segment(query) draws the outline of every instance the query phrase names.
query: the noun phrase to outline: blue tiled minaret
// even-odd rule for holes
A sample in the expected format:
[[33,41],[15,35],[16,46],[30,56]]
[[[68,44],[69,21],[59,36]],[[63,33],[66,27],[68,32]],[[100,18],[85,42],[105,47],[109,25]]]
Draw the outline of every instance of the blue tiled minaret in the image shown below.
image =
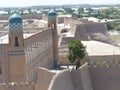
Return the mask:
[[23,30],[22,23],[22,17],[17,14],[13,14],[13,15],[9,17],[9,30]]
[[26,79],[26,64],[25,53],[24,49],[25,49],[24,45],[23,34],[23,20],[21,16],[17,14],[14,14],[10,16],[8,21],[9,25],[9,42],[8,57],[9,59],[7,67],[8,67],[8,82],[22,82],[26,81],[27,77]]
[[23,37],[23,27],[22,23],[23,21],[21,16],[17,14],[14,14],[10,16],[9,19],[9,42],[11,47],[20,47],[24,46]]
[[56,30],[54,30],[54,34],[57,34],[57,27],[56,25],[57,23],[56,24],[57,18],[57,14],[53,9],[49,11],[48,14],[48,27],[51,27],[53,29],[56,29]]
[[48,13],[48,18],[51,19],[56,19],[57,15],[57,14],[54,9],[51,9]]
[[55,64],[56,65],[57,65],[58,59],[58,40],[59,36],[58,38],[57,27],[57,14],[53,9],[49,11],[48,14],[48,27],[52,29],[53,45],[53,53]]

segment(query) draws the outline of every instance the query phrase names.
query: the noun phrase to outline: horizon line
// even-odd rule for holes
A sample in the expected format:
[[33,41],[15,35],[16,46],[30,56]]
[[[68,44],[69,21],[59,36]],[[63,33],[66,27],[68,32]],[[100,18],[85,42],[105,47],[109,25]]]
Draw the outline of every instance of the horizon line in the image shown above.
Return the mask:
[[39,5],[36,5],[38,4],[34,5],[24,6],[4,6],[0,7],[1,8],[25,8],[38,6],[58,6],[71,5],[99,5],[97,6],[104,5],[120,5],[120,3],[118,4],[114,3],[108,4],[90,4],[86,3],[84,4],[55,4],[57,5],[53,4],[47,5],[48,4],[44,5],[46,4],[42,5],[43,4]]

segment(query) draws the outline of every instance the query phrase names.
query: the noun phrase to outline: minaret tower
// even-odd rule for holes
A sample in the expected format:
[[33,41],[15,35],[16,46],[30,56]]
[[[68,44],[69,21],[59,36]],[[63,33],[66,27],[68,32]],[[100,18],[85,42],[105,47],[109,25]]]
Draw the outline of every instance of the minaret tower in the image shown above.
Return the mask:
[[53,9],[49,11],[48,14],[48,27],[52,29],[53,45],[53,53],[55,64],[56,65],[58,61],[58,39],[57,26],[57,14],[56,13]]
[[13,14],[13,15],[9,17],[9,50],[8,55],[9,55],[8,59],[9,57],[8,66],[8,82],[22,82],[26,81],[26,65],[25,54],[24,47],[23,32],[23,28],[22,21],[23,23],[22,17],[17,14]]
[[22,17],[17,14],[12,14],[14,15],[10,16],[9,21],[9,40],[10,46],[14,48],[15,47],[23,47],[24,46],[23,37],[23,28],[22,21]]

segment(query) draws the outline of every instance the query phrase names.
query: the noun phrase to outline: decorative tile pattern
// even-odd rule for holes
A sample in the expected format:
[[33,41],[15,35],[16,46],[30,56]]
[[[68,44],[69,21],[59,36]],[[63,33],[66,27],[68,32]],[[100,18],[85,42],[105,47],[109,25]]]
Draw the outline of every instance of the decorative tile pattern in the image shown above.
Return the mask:
[[18,56],[25,55],[25,51],[23,50],[10,50],[8,54],[10,56]]
[[12,23],[10,24],[9,25],[9,30],[23,30],[22,23]]

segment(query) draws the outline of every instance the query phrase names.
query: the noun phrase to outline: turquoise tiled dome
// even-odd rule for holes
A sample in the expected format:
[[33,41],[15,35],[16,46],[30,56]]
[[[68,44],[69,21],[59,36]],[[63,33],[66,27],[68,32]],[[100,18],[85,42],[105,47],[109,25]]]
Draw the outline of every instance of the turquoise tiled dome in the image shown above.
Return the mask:
[[56,19],[57,14],[53,9],[49,11],[48,14],[48,18],[54,19],[55,17]]
[[22,17],[21,16],[17,14],[14,14],[10,16],[9,19],[9,23],[22,23]]
[[23,30],[22,19],[22,17],[21,16],[17,14],[13,14],[13,15],[9,17],[9,30]]

